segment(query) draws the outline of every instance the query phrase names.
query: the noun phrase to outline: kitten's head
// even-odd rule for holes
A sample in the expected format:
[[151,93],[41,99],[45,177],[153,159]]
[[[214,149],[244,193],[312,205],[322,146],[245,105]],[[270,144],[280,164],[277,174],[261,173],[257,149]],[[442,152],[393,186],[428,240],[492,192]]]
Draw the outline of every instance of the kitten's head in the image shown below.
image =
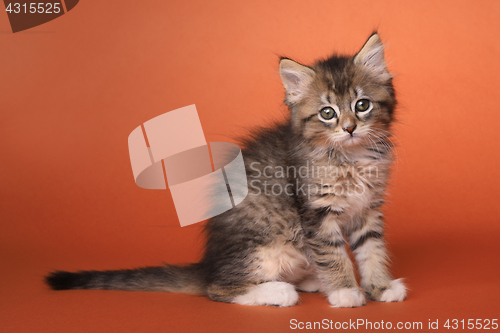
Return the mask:
[[316,146],[321,147],[348,147],[365,143],[387,137],[390,124],[393,119],[393,113],[396,102],[392,82],[392,76],[387,70],[384,58],[384,49],[379,37],[375,32],[368,40],[358,53],[352,57],[335,56],[318,62],[312,67],[305,66],[286,58],[281,59],[280,66],[280,75],[286,90],[285,102],[291,109],[292,125],[296,133],[302,135]]

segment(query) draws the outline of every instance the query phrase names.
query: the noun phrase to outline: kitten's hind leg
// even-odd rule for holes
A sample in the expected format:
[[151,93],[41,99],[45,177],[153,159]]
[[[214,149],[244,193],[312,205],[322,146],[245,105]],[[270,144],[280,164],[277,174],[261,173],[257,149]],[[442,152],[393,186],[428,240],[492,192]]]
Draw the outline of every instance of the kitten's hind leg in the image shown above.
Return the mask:
[[231,287],[227,287],[213,286],[209,287],[208,294],[211,299],[216,301],[220,301],[246,305],[262,305],[288,307],[297,304],[299,297],[293,285],[285,282],[273,281],[254,285],[250,285],[244,288],[235,289]]
[[274,282],[267,282],[251,287],[246,294],[235,297],[232,302],[234,303],[246,305],[271,305],[283,307],[288,307],[297,304],[299,297],[293,285],[285,282],[272,281]]

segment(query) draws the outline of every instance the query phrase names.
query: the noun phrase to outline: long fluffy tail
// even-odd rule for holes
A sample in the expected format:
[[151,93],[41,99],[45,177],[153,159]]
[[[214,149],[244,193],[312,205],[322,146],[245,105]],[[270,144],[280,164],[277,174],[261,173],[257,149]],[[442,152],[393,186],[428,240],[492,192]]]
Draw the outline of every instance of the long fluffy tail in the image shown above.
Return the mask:
[[178,266],[168,265],[157,267],[150,267],[128,270],[100,271],[84,271],[74,272],[56,271],[45,277],[45,281],[53,290],[82,289],[96,289],[117,290],[140,291],[153,291],[168,292],[200,294],[205,292],[203,270],[200,264],[192,264],[185,266]]

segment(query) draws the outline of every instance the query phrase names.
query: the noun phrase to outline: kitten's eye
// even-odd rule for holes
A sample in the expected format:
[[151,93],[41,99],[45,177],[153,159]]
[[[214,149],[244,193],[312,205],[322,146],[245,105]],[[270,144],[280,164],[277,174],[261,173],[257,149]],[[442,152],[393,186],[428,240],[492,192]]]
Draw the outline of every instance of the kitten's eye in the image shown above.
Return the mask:
[[334,109],[330,107],[323,107],[325,108],[321,109],[320,114],[321,117],[326,120],[330,120],[336,117],[337,117],[337,115]]
[[363,112],[368,110],[370,106],[370,101],[366,99],[361,99],[357,101],[355,105],[355,111],[358,112]]

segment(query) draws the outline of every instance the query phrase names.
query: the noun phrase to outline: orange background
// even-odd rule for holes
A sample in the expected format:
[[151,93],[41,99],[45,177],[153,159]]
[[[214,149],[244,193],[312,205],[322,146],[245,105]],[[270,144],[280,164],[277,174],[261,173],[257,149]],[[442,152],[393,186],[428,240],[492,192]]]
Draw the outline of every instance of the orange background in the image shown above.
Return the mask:
[[[22,33],[11,34],[6,14],[0,13],[0,139],[0,259],[0,332],[93,332],[290,331],[290,318],[300,321],[366,319],[372,321],[422,321],[424,332],[430,319],[442,325],[446,319],[499,319],[499,194],[500,88],[500,1],[289,1],[85,1],[58,19]],[[396,75],[395,84],[399,98],[398,119],[395,129],[398,156],[386,210],[389,247],[393,255],[393,275],[405,278],[410,288],[408,300],[397,304],[370,303],[359,309],[332,309],[320,294],[301,294],[301,304],[291,308],[248,307],[211,302],[207,298],[190,295],[109,291],[50,291],[41,281],[49,270],[112,269],[197,261],[202,251],[201,223],[180,229],[169,191],[144,190],[134,185],[126,140],[132,129],[157,115],[195,103],[208,141],[230,141],[251,129],[285,117],[284,92],[277,73],[279,54],[307,64],[336,51],[352,54],[360,48],[372,31],[377,28],[385,44],[389,67]]]

